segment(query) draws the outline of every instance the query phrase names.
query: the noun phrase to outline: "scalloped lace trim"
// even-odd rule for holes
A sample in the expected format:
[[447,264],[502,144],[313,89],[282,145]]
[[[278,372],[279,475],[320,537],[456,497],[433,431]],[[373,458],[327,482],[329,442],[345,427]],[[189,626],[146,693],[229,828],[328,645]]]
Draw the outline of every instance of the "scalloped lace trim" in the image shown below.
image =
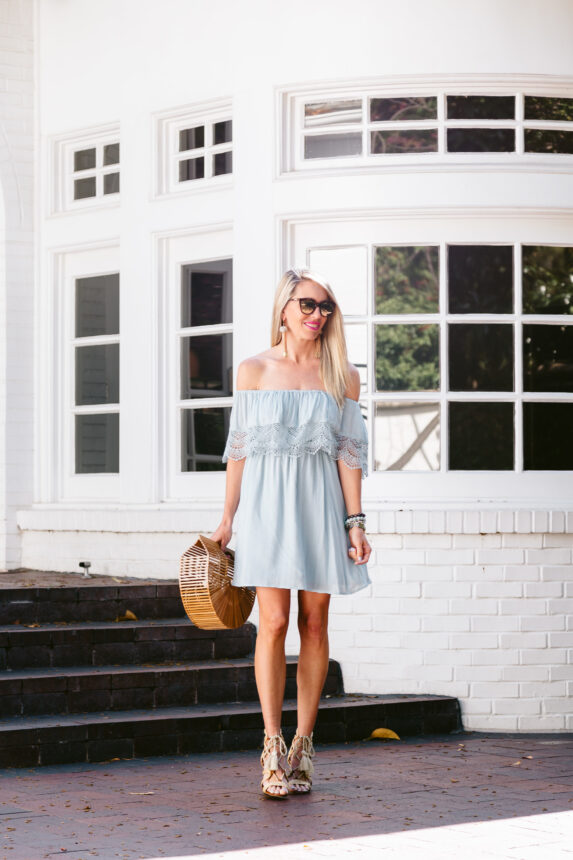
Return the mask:
[[286,455],[296,457],[306,454],[315,454],[320,450],[324,450],[334,459],[342,459],[351,469],[362,469],[363,476],[367,476],[367,443],[354,437],[342,436],[334,433],[330,425],[326,422],[309,423],[297,427],[291,427],[278,423],[255,426],[246,431],[230,431],[222,460],[225,463],[228,459],[239,460],[249,455],[257,454]]

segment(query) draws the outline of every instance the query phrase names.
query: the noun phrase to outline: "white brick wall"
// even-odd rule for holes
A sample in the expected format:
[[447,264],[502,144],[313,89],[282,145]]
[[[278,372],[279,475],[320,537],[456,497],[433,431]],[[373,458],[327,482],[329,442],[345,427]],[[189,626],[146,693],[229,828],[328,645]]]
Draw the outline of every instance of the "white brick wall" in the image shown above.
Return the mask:
[[34,127],[33,114],[33,0],[6,0],[0,6],[0,185],[0,340],[3,346],[0,369],[0,570],[20,565],[20,543],[16,522],[16,510],[23,505],[30,504],[33,498],[33,277],[34,253],[33,230]]
[[[368,566],[373,584],[355,595],[332,597],[330,627],[331,655],[341,663],[347,692],[447,694],[460,698],[464,728],[472,730],[523,731],[565,731],[573,728],[573,534],[562,527],[573,525],[570,512],[476,511],[436,512],[402,511],[399,517],[387,511],[369,512],[370,521],[384,524],[387,531],[369,534],[376,561]],[[90,559],[93,573],[176,577],[179,554],[202,532],[208,534],[218,524],[218,511],[118,511],[28,510],[19,515],[23,538],[23,563],[30,567],[79,572],[78,560]],[[298,651],[295,595],[287,645],[290,654]],[[417,531],[434,525],[432,534]],[[251,620],[257,623],[256,606]]]

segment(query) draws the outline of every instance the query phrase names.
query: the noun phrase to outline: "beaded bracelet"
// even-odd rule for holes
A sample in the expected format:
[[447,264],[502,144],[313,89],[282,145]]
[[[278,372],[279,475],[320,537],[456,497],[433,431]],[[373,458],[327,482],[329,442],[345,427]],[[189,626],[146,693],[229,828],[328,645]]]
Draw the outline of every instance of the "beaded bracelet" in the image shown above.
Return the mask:
[[360,512],[360,513],[347,516],[344,521],[345,529],[349,530],[353,527],[357,526],[361,528],[365,531],[365,524],[366,518],[364,513]]

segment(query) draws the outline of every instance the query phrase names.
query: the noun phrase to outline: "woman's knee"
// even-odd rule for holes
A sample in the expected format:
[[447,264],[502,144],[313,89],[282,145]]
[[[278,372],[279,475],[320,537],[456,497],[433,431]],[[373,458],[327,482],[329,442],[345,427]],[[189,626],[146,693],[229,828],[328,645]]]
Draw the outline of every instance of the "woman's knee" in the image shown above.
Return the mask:
[[299,613],[298,624],[301,637],[320,643],[327,637],[328,617],[326,613],[318,611],[318,612]]
[[273,611],[259,615],[259,631],[275,639],[281,639],[285,637],[288,629],[289,619],[289,615],[280,611]]

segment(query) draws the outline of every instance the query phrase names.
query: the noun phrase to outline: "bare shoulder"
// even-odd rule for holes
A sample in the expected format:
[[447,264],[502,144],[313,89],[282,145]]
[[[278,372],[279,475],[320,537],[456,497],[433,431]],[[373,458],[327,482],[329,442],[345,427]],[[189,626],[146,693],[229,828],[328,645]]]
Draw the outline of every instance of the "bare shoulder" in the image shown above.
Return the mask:
[[360,393],[360,377],[359,372],[355,366],[348,361],[348,375],[349,379],[345,393],[345,396],[358,402],[358,400]]
[[265,363],[264,354],[260,354],[245,359],[238,365],[237,374],[237,382],[236,384],[237,390],[252,389],[258,389],[261,378],[265,368]]

